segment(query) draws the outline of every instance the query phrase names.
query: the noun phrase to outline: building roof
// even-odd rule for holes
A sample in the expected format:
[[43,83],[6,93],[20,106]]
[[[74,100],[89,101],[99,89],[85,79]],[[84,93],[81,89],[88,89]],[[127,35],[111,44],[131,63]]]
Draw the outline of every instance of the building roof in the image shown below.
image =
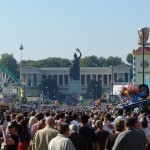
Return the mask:
[[[142,47],[139,47],[136,51],[134,48],[133,53],[133,54],[138,53],[142,53]],[[144,49],[144,53],[150,53],[150,47],[146,47],[145,45]]]

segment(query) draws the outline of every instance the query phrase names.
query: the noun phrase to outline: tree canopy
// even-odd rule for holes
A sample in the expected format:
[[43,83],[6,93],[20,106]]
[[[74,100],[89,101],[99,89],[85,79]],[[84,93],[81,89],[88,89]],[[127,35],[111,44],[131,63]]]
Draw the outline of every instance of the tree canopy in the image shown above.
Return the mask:
[[0,64],[0,66],[2,66],[6,68],[8,70],[17,78],[19,78],[19,67],[16,60],[13,55],[14,54],[12,54],[5,53],[1,55]]
[[29,66],[41,68],[42,67],[48,68],[49,67],[59,68],[60,67],[69,67],[71,64],[70,60],[66,59],[59,58],[57,57],[52,57],[54,58],[48,57],[50,58],[35,61],[31,60],[23,61],[23,66]]
[[102,95],[102,88],[98,81],[97,81],[94,79],[90,80],[90,81],[87,88],[85,97],[96,99],[96,98],[100,98]]
[[48,96],[50,98],[54,98],[54,97],[58,91],[58,88],[56,80],[53,78],[45,78],[47,79],[43,79],[41,82],[39,86],[39,90],[40,90],[43,95],[44,93],[44,96]]
[[133,65],[133,56],[130,52],[127,56],[126,61],[131,65]]

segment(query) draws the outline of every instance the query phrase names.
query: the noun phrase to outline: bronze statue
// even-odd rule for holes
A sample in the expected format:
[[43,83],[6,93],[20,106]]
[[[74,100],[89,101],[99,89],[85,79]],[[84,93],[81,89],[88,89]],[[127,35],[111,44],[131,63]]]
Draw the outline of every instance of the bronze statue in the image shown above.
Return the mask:
[[70,67],[69,70],[70,79],[73,80],[80,80],[80,59],[82,55],[79,49],[76,49],[77,53],[78,51],[80,55],[78,58],[77,55],[78,54],[74,53],[74,58]]

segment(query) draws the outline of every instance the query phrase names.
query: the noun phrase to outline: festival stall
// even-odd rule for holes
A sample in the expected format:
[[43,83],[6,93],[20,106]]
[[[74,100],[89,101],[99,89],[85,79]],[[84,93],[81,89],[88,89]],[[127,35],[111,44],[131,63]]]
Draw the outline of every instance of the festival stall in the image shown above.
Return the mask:
[[122,109],[132,108],[132,109],[136,107],[141,107],[142,110],[142,106],[143,107],[147,109],[150,109],[149,104],[150,104],[150,100],[149,89],[147,85],[146,84],[142,84],[139,86],[134,86],[131,84],[126,87],[122,86],[121,90],[120,91],[119,97],[121,98],[121,104],[120,102],[119,107],[124,108]]

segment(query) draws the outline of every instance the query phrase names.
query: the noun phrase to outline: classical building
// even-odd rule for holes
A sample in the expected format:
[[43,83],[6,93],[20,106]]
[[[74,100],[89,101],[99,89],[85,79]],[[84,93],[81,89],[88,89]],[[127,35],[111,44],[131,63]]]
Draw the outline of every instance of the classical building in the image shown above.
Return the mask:
[[[113,70],[111,67],[96,67],[80,68],[81,91],[81,92],[84,93],[91,79],[94,79],[98,81],[101,85],[104,91],[110,93],[111,89],[112,77],[113,77],[113,84],[127,84],[131,82],[131,77],[130,72],[131,74],[131,68],[128,66],[120,65],[122,66],[113,66]],[[63,94],[68,94],[68,83],[70,79],[69,74],[69,68],[42,68],[28,67],[24,67],[22,71],[22,75],[21,80],[23,81],[25,88],[25,92],[26,96],[34,96],[38,95],[39,91],[38,92],[38,87],[43,78],[51,77],[54,78],[57,82],[58,87],[60,92],[65,93]]]
[[[143,58],[142,47],[140,47],[136,50],[133,50],[133,81],[134,85],[139,85],[143,84]],[[148,85],[149,87],[150,85],[150,47],[145,47],[144,50],[144,83]]]

